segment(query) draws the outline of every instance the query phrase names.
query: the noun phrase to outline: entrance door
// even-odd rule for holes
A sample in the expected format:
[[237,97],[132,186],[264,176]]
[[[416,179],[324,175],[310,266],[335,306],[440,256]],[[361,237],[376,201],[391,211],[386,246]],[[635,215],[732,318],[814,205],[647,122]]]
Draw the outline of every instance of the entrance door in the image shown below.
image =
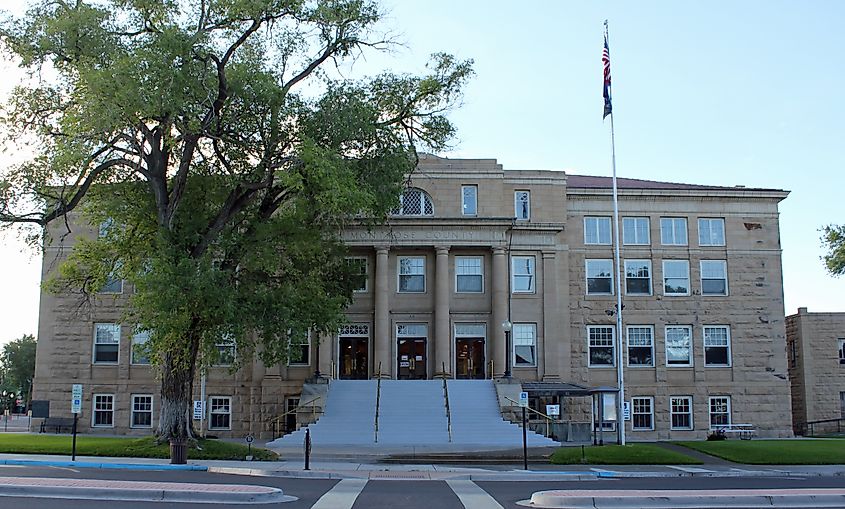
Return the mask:
[[339,370],[339,378],[344,379],[351,379],[362,380],[368,378],[368,338],[342,337],[339,340],[340,363]]
[[456,377],[459,379],[485,379],[485,344],[484,339],[478,338],[456,338]]
[[413,380],[416,379],[426,379],[426,338],[403,338],[398,340],[397,379]]
[[298,397],[290,397],[286,399],[286,406],[285,411],[286,413],[284,421],[284,433],[291,433],[297,430],[297,413],[294,411],[299,404],[300,398]]

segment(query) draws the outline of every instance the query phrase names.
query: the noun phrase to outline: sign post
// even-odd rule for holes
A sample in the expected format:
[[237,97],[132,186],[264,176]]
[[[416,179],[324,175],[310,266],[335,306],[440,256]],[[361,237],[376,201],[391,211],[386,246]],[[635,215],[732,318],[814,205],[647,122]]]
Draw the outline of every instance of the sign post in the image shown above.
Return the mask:
[[527,422],[526,409],[528,406],[528,393],[523,391],[524,392],[520,392],[519,401],[519,405],[522,410],[523,444],[523,456],[524,470],[528,470],[527,453]]
[[75,461],[76,448],[77,426],[78,416],[81,412],[82,404],[82,394],[83,388],[82,384],[73,384],[72,386],[71,411],[74,418],[72,428],[72,461]]

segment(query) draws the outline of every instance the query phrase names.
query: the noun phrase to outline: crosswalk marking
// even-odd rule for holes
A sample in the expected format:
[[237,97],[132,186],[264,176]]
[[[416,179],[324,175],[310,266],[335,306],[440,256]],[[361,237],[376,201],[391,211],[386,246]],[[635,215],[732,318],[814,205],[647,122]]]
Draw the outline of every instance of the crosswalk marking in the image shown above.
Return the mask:
[[472,481],[466,480],[447,480],[446,482],[458,497],[465,509],[503,509],[503,507],[490,495]]
[[358,496],[367,484],[368,479],[342,479],[330,490],[323,495],[312,507],[312,509],[351,509]]
[[669,468],[678,470],[689,473],[713,473],[714,471],[712,470],[694,467],[693,467],[667,465],[665,466]]

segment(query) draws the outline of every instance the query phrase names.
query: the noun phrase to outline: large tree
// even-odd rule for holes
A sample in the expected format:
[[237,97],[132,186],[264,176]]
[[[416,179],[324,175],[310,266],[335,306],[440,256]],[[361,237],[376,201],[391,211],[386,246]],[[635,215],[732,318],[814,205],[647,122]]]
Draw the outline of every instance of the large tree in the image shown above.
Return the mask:
[[471,63],[443,54],[434,55],[425,76],[387,73],[361,80],[339,79],[336,66],[370,48],[383,48],[388,43],[376,33],[379,7],[366,0],[44,0],[21,18],[3,23],[0,40],[32,78],[15,90],[2,115],[9,141],[25,140],[36,155],[25,163],[5,169],[0,184],[0,223],[34,225],[33,234],[55,222],[52,242],[61,242],[78,217],[100,227],[100,237],[78,240],[51,287],[93,294],[114,277],[129,281],[134,289],[127,319],[150,332],[150,354],[161,371],[161,408],[158,432],[163,439],[182,440],[190,435],[189,402],[196,371],[214,360],[221,337],[234,341],[241,361],[256,353],[269,366],[283,360],[298,337],[333,330],[341,321],[355,283],[353,272],[344,262],[339,233],[349,222],[381,221],[396,202],[405,178],[416,167],[416,146],[440,151],[454,132],[444,114],[459,99],[462,86],[472,73]]
[[24,406],[28,406],[31,396],[31,389],[35,368],[36,341],[33,335],[23,335],[21,338],[11,341],[4,345],[0,354],[0,376],[3,389],[15,393],[22,402]]
[[827,269],[832,275],[837,276],[845,274],[845,225],[828,225],[822,228],[822,236],[821,238],[823,247],[828,253],[822,257]]

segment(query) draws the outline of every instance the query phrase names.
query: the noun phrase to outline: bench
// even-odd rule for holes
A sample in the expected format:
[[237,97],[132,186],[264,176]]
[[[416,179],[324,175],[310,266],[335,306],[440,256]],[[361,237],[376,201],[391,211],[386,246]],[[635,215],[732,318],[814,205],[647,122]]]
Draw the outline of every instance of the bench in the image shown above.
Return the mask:
[[756,434],[756,430],[753,424],[749,424],[729,424],[714,426],[714,431],[719,434],[723,435],[726,437],[732,435],[736,436],[742,440],[751,440]]
[[43,433],[52,428],[56,434],[61,433],[63,429],[68,430],[65,432],[71,432],[72,430],[74,419],[69,417],[47,417],[41,423],[39,433]]

